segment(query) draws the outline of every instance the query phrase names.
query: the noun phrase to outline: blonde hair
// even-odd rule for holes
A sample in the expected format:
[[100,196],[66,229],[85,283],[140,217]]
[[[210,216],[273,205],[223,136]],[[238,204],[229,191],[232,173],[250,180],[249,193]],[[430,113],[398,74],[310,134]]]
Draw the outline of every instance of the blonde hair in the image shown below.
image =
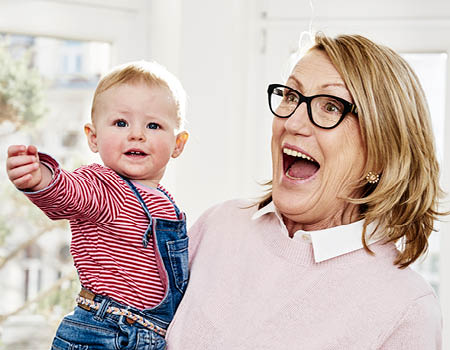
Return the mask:
[[182,129],[185,121],[186,105],[186,93],[178,79],[163,66],[155,62],[143,61],[139,61],[129,62],[115,67],[102,77],[97,86],[93,98],[91,113],[91,118],[94,117],[98,96],[103,92],[114,86],[121,84],[129,84],[141,82],[145,83],[150,87],[155,86],[167,88],[177,108],[178,128]]
[[[367,245],[365,231],[368,224],[378,222],[376,234],[387,242],[400,242],[400,250],[394,263],[401,268],[408,266],[426,252],[428,245],[428,238],[433,230],[433,223],[439,216],[449,214],[438,212],[438,200],[443,194],[439,184],[439,166],[436,157],[430,116],[425,96],[416,74],[402,57],[389,48],[379,45],[360,35],[340,35],[332,39],[319,32],[315,37],[315,43],[310,50],[320,50],[326,53],[344,81],[357,106],[361,134],[366,146],[366,155],[365,174],[370,171],[380,173],[380,181],[377,185],[369,184],[363,177],[355,186],[363,191],[362,198],[346,199],[360,206],[361,215],[365,220],[362,238],[365,249],[371,252]],[[271,200],[271,192],[258,203],[261,208]]]

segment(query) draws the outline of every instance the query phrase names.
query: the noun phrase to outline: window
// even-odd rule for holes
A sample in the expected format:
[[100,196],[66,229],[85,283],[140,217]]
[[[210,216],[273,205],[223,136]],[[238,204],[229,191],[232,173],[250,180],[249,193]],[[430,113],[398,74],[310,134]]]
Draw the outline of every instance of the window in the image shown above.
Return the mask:
[[[16,80],[18,85],[30,80],[32,70],[37,71],[38,88],[22,91],[19,86],[15,89],[9,89],[19,96],[19,101],[29,101],[32,109],[34,98],[39,99],[39,104],[44,104],[44,110],[35,121],[28,119],[17,124],[7,115],[2,114],[0,121],[0,143],[4,149],[11,144],[35,144],[40,151],[51,153],[64,168],[73,169],[94,160],[83,133],[83,125],[90,120],[91,103],[94,90],[101,75],[111,67],[111,44],[92,41],[77,41],[37,36],[0,33],[0,43],[5,49],[1,54],[8,58],[13,71],[23,69],[22,76]],[[3,301],[0,306],[0,315],[12,315],[25,305],[27,312],[22,322],[24,326],[39,315],[50,314],[61,317],[73,308],[74,293],[80,290],[72,260],[69,253],[70,234],[67,222],[51,222],[21,194],[12,187],[3,171],[0,175],[0,192],[3,200],[0,204],[0,247],[1,257],[9,257],[0,269],[0,285]],[[27,342],[28,333],[23,331],[23,338],[4,341],[8,348],[16,348],[17,342]],[[54,336],[53,325],[41,321],[43,329],[49,329],[49,337]],[[13,332],[7,321],[1,324],[5,333]],[[11,115],[19,114],[18,110],[11,108]],[[21,66],[14,65],[21,60],[25,63]],[[43,341],[48,347],[51,338]],[[36,348],[32,343],[28,348]],[[1,160],[4,165],[5,154]]]
[[[444,143],[445,102],[446,71],[448,55],[444,53],[406,53],[402,55],[412,67],[416,73],[423,87],[428,103],[431,115],[436,148],[438,159],[441,165],[443,161]],[[439,294],[439,282],[440,248],[440,232],[435,232],[430,236],[429,243],[429,251],[426,257],[413,265],[413,268],[422,274],[431,284],[434,288],[437,294]],[[436,230],[439,230],[439,221],[435,225]]]
[[[153,22],[149,10],[149,2],[140,0],[95,0],[85,1],[61,0],[21,1],[7,0],[1,2],[0,11],[0,42],[8,36],[16,46],[17,58],[25,52],[32,52],[32,61],[45,81],[45,116],[35,123],[15,129],[0,120],[0,143],[3,150],[8,144],[32,142],[52,153],[65,168],[72,169],[83,163],[100,160],[88,149],[82,127],[84,122],[89,121],[92,93],[100,75],[113,65],[133,60],[151,58],[153,42],[150,38],[150,26]],[[48,349],[55,332],[55,328],[65,314],[73,309],[74,297],[79,290],[79,284],[65,279],[58,295],[54,294],[47,298],[24,305],[23,276],[25,266],[17,263],[24,254],[16,254],[16,249],[33,237],[41,248],[41,289],[37,296],[43,296],[60,274],[64,278],[70,278],[69,273],[75,273],[71,259],[61,260],[59,249],[70,241],[67,222],[52,222],[27,202],[26,198],[8,184],[4,170],[0,175],[0,189],[3,200],[0,204],[0,283],[3,301],[0,305],[0,316],[8,316],[1,325],[0,346],[9,349]],[[48,307],[50,302],[58,306],[46,312],[41,308]],[[18,316],[11,315],[22,306],[26,306]],[[0,152],[0,161],[4,164],[6,152]],[[31,222],[39,222],[34,227]]]

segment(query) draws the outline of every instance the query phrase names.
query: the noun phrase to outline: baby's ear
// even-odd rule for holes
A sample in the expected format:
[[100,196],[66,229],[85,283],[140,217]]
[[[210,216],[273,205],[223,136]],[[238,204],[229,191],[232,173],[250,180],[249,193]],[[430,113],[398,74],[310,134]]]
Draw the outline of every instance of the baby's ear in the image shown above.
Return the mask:
[[175,158],[179,156],[182,152],[187,141],[189,137],[189,133],[187,131],[183,131],[179,133],[178,134],[176,138],[176,145],[172,153],[172,158]]
[[96,153],[98,152],[97,141],[96,132],[95,128],[93,124],[92,124],[89,123],[84,126],[84,131],[86,135],[90,149],[92,150],[92,152]]

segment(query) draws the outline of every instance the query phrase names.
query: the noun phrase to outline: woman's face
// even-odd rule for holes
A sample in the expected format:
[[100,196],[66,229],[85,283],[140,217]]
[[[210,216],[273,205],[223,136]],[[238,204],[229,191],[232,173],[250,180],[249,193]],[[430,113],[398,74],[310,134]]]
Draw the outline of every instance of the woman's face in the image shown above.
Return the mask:
[[[333,129],[322,129],[312,124],[308,117],[306,103],[302,103],[291,117],[282,119],[274,116],[272,130],[272,143],[273,189],[272,194],[274,203],[283,216],[288,229],[292,233],[299,229],[310,230],[335,226],[356,221],[358,214],[357,208],[340,199],[352,196],[357,196],[352,187],[361,176],[365,160],[365,150],[361,135],[357,117],[352,114],[347,114],[343,121]],[[326,54],[318,50],[312,50],[297,63],[286,84],[306,96],[321,94],[335,95],[352,103],[354,102],[344,82]]]

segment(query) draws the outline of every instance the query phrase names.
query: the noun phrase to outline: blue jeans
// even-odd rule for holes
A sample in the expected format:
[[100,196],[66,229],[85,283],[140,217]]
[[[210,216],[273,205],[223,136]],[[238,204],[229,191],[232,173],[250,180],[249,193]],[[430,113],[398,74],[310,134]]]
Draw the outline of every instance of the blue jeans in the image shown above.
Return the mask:
[[96,295],[94,301],[102,304],[98,310],[91,309],[88,311],[78,306],[73,313],[65,317],[58,329],[51,350],[110,350],[120,349],[127,350],[158,350],[165,349],[166,343],[164,337],[136,322],[130,321],[126,316],[105,312],[110,306],[128,310],[143,317],[166,331],[184,294],[188,281],[188,241],[185,216],[166,193],[162,191],[174,205],[178,220],[169,220],[152,218],[147,206],[132,182],[127,179],[123,178],[138,199],[149,220],[149,225],[143,236],[143,247],[147,246],[149,239],[153,240],[156,257],[162,262],[167,283],[166,294],[160,304],[150,309],[139,310],[117,302],[105,296]]
[[166,343],[164,338],[156,333],[135,323],[130,325],[125,316],[113,315],[100,310],[96,314],[76,306],[73,313],[65,317],[62,322],[53,341],[51,350],[129,350],[161,350],[165,349]]

